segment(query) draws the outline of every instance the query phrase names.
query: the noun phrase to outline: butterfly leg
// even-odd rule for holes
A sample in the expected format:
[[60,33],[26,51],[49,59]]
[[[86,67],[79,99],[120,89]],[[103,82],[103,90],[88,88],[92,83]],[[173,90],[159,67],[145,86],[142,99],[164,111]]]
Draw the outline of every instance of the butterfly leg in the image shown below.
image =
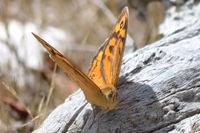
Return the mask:
[[118,109],[127,108],[129,106],[126,104],[124,105],[120,105],[115,107],[114,109]]
[[94,105],[92,105],[93,112],[92,110],[93,116],[93,120],[95,120],[95,115],[96,117],[97,112]]
[[[98,112],[99,112],[95,106],[93,105],[92,104],[93,114],[93,121],[95,124],[95,117],[96,117]],[[105,112],[100,112],[98,116],[100,117],[97,117],[97,128],[96,132],[99,133],[100,133],[99,128],[100,130],[99,126],[100,120],[99,122],[101,115]]]
[[118,109],[127,108],[130,106],[128,104],[132,103],[136,103],[140,101],[139,99],[135,98],[133,99],[122,99],[124,100],[120,101],[120,103],[123,102],[123,103],[122,105],[118,105],[113,109]]
[[98,115],[97,120],[97,133],[101,133],[100,128],[100,118],[103,116],[104,112],[105,111],[101,111]]

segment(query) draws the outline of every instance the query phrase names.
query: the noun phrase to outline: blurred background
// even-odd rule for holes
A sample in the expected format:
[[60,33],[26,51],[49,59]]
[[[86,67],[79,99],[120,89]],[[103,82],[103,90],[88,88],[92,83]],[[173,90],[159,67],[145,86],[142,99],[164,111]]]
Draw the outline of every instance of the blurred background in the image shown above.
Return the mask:
[[115,0],[28,0],[0,0],[0,89],[0,132],[11,133],[27,133],[37,128],[49,113],[66,99],[71,93],[75,92],[78,88],[77,84],[70,80],[60,69],[56,67],[53,61],[49,58],[48,54],[30,33],[33,32],[39,35],[62,53],[74,63],[79,68],[86,73],[95,54],[98,48],[109,35],[117,18],[124,6],[128,6],[130,13],[128,32],[129,36],[127,43],[128,50],[125,55],[133,52],[138,49],[174,32],[178,29],[197,19],[199,14],[199,2],[194,0]]

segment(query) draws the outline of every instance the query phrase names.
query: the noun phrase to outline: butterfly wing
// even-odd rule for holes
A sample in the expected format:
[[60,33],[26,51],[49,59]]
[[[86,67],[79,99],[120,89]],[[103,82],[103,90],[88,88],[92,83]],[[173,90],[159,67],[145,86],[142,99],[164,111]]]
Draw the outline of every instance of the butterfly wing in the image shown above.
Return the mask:
[[[91,68],[90,68],[88,73],[88,77],[74,66],[72,63],[59,52],[45,41],[38,36],[33,33],[33,34],[38,41],[47,49],[50,54],[52,59],[67,73],[69,77],[73,79],[82,89],[85,95],[87,100],[92,104],[98,106],[107,111],[112,109],[115,108],[116,102],[117,104],[117,99],[115,91],[116,91],[116,86],[120,69],[124,48],[126,38],[128,21],[128,9],[129,8],[125,7],[122,12],[116,24],[115,25],[111,35],[104,43],[99,50],[97,54],[94,58],[92,62]],[[108,89],[108,93],[104,91],[105,87],[107,91]],[[114,88],[114,93],[113,91]]]
[[47,49],[52,59],[57,63],[60,68],[66,72],[68,76],[76,82],[82,89],[85,95],[87,100],[92,104],[97,106],[102,107],[105,105],[106,105],[106,99],[104,95],[101,91],[100,89],[95,83],[76,67],[70,61],[54,48],[51,46],[45,41],[38,36],[36,34],[32,33],[37,40]]
[[127,6],[125,7],[120,15],[118,20],[115,25],[113,30],[110,36],[103,44],[100,48],[97,54],[94,58],[92,62],[91,68],[89,69],[88,76],[94,82],[103,90],[109,88],[116,88],[117,83],[121,65],[124,48],[127,33],[128,21],[128,15],[129,15]]

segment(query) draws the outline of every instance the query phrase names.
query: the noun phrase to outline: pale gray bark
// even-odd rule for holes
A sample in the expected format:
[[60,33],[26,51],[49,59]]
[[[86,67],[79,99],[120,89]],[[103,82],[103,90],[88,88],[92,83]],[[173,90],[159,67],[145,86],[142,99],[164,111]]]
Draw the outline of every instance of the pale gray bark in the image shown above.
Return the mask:
[[74,132],[93,133],[97,132],[102,133],[141,133],[154,132],[158,133],[173,132],[171,133],[180,132],[200,132],[200,51],[200,22],[196,22],[193,24],[189,25],[153,44],[147,46],[131,54],[129,54],[124,57],[118,87],[118,91],[120,98],[119,105],[127,105],[121,109],[113,110],[104,114],[98,109],[97,113],[94,118],[90,105],[86,103],[83,93],[79,91],[69,98],[61,105],[54,110],[43,123],[34,133],[57,133]]

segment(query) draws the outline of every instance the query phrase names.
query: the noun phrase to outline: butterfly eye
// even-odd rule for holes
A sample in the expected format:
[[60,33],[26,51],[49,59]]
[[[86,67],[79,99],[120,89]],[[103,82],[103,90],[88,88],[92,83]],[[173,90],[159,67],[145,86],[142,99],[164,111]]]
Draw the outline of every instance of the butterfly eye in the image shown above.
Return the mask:
[[113,92],[110,92],[108,96],[108,98],[112,98],[113,94]]
[[122,29],[124,25],[124,21],[123,20],[120,24],[120,29]]

